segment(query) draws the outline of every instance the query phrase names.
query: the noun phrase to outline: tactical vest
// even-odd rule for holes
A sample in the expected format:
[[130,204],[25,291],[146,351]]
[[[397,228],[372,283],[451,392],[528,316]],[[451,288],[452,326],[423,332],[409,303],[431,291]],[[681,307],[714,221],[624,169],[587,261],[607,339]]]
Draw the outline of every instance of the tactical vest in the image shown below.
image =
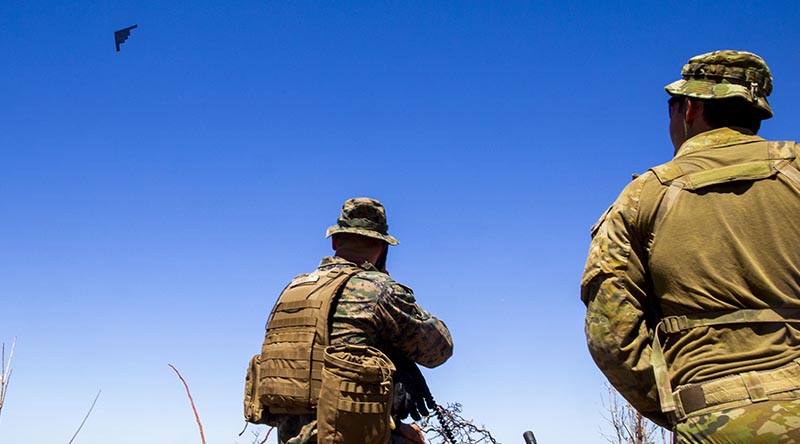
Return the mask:
[[[757,141],[736,146],[736,150],[745,150],[753,161],[698,171],[685,171],[678,162],[674,161],[651,169],[662,185],[669,187],[657,210],[648,245],[652,245],[655,233],[675,203],[684,192],[695,192],[709,186],[739,181],[755,181],[774,177],[780,173],[800,189],[800,172],[797,168],[797,151],[795,142],[777,142]],[[688,412],[677,393],[673,391],[661,344],[661,335],[670,335],[698,327],[755,323],[800,323],[800,309],[743,309],[724,312],[702,313],[686,316],[672,316],[663,318],[657,326],[654,335],[651,358],[662,411],[674,422],[683,420]],[[692,167],[684,166],[687,170]],[[748,392],[755,392],[749,388]],[[754,374],[759,372],[748,372]]]
[[253,357],[247,377],[245,400],[245,415],[248,422],[276,425],[273,414],[313,414],[318,401],[322,377],[322,368],[324,349],[329,343],[329,331],[328,320],[333,299],[338,295],[349,278],[363,270],[356,267],[325,269],[298,276],[283,290],[271,312],[267,325],[261,354]]

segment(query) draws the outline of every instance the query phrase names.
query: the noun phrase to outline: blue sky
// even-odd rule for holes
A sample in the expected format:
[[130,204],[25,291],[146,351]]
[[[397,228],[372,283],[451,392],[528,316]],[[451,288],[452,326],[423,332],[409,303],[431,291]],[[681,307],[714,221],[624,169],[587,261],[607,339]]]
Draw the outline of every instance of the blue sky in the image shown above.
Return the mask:
[[[579,2],[346,2],[173,2],[90,0],[78,2],[4,0],[0,5],[0,98],[0,341],[17,339],[13,376],[0,422],[0,440],[6,443],[68,442],[99,389],[103,393],[75,444],[200,442],[184,388],[167,364],[175,364],[190,385],[209,444],[251,442],[240,436],[244,371],[251,355],[259,351],[265,319],[278,292],[293,275],[313,268],[331,245],[322,237],[347,197],[370,196],[385,202],[391,231],[402,243],[388,255],[391,275],[414,289],[420,303],[447,322],[457,343],[453,358],[438,369],[424,371],[437,401],[463,403],[464,415],[489,428],[502,443],[522,442],[522,432],[531,428],[541,443],[601,443],[603,378],[590,359],[584,343],[579,284],[592,225],[634,173],[670,159],[665,84],[678,78],[681,66],[693,55],[717,49],[747,49],[765,57],[775,76],[774,119],[764,122],[761,134],[768,138],[797,138],[800,8],[795,1]],[[113,30],[139,24],[118,54],[114,49]]]

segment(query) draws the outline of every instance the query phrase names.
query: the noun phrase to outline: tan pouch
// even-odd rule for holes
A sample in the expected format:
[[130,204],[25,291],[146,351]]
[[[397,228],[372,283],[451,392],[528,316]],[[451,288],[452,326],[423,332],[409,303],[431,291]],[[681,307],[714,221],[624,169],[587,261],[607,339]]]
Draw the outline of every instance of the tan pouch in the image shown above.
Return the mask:
[[322,383],[317,411],[317,442],[321,444],[385,444],[389,442],[390,432],[389,420],[392,397],[392,375],[394,367],[389,358],[376,348],[367,346],[342,345],[327,347],[324,354],[324,364],[322,374]]
[[267,409],[263,404],[261,400],[261,394],[259,391],[260,369],[261,365],[260,361],[261,355],[259,354],[252,357],[247,371],[245,384],[244,403],[244,412],[245,420],[250,423],[276,425],[270,421],[270,415]]

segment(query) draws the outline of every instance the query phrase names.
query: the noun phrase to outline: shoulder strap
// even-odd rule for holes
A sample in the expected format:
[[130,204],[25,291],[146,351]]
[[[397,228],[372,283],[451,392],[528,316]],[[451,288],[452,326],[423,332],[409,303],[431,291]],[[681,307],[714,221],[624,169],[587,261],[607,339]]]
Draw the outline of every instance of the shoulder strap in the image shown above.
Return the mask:
[[794,164],[797,163],[797,157],[798,155],[796,142],[790,141],[784,141],[782,142],[774,142],[770,144],[770,158],[777,160],[776,169],[796,185],[800,188],[800,172]]
[[339,273],[332,277],[331,281],[332,291],[326,292],[326,296],[323,300],[323,304],[318,312],[319,318],[317,322],[319,338],[322,338],[324,345],[330,345],[330,329],[328,325],[328,318],[329,320],[331,306],[335,297],[339,294],[346,284],[349,279],[364,270],[356,267],[350,267],[342,269],[335,270]]
[[755,161],[699,171],[692,173],[685,173],[677,163],[671,162],[651,169],[662,184],[669,187],[656,213],[653,232],[662,223],[667,214],[679,197],[682,190],[694,191],[709,186],[743,180],[760,180],[782,174],[800,188],[800,171],[792,164],[797,158],[796,143],[791,141],[782,141],[768,142],[764,141],[750,144],[749,149],[761,150],[767,154],[764,159]]
[[714,185],[743,180],[757,180],[767,178],[777,174],[777,170],[773,168],[775,162],[770,160],[762,160],[751,162],[721,167],[689,174],[680,179],[685,182],[684,190],[695,190]]
[[656,176],[661,183],[667,185],[672,181],[677,178],[684,175],[684,173],[679,164],[673,161],[654,167],[650,169]]
[[[299,322],[303,325],[314,325],[317,329],[317,333],[322,340],[322,344],[327,345],[329,341],[329,335],[327,327],[327,321],[333,299],[348,280],[352,276],[364,270],[357,267],[334,268],[326,272],[319,270],[312,273],[295,278],[283,291],[273,309],[267,324],[267,328],[278,328],[284,325],[294,325]],[[310,312],[304,309],[313,309]]]

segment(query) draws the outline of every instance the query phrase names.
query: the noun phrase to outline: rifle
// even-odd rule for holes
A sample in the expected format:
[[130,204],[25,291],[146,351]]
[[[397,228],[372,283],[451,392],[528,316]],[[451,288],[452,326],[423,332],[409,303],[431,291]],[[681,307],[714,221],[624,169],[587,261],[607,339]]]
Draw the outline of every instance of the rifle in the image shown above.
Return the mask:
[[425,379],[416,363],[406,357],[394,357],[393,362],[396,368],[394,380],[393,414],[400,420],[404,419],[410,415],[415,421],[430,415],[429,408],[433,411],[442,428],[445,439],[451,444],[456,444],[455,437],[449,422],[444,414],[444,408],[437,404],[432,395]]

